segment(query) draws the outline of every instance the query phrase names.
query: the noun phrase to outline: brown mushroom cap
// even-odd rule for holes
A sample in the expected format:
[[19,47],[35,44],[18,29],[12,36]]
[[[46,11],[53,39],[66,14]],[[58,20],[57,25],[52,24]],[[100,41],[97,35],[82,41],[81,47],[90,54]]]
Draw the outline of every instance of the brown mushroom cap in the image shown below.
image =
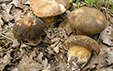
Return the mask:
[[46,17],[55,16],[63,13],[69,8],[69,4],[67,0],[32,0],[30,4],[30,5],[35,13],[38,17]]
[[72,36],[65,41],[67,47],[70,48],[74,46],[75,44],[79,44],[87,47],[92,50],[95,54],[99,54],[100,50],[99,45],[95,40],[87,36],[83,35],[75,35],[77,36]]
[[39,37],[44,30],[45,26],[44,22],[40,19],[31,17],[26,17],[22,18],[15,23],[13,27],[13,33],[15,37],[15,39],[16,37],[18,41],[25,40],[25,41],[29,41],[32,40],[30,41],[35,40],[37,39],[38,41],[37,37],[38,39]]
[[104,30],[107,25],[107,22],[105,17],[103,13],[100,11],[94,8],[86,7],[82,7],[84,8],[81,8],[74,10],[70,13],[68,17],[70,24],[72,27],[86,35],[92,35],[98,33],[99,33]]

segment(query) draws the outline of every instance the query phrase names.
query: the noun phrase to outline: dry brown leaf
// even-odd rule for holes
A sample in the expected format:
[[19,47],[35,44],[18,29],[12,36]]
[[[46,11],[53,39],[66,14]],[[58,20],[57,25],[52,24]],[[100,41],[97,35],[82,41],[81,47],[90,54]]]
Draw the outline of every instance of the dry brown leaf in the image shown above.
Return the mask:
[[66,71],[66,60],[65,62],[66,58],[65,56],[64,58],[64,54],[60,53],[55,56],[56,60],[56,63],[53,65],[57,65],[54,67],[59,71]]
[[47,68],[46,68],[41,71],[51,71]]
[[53,43],[60,40],[62,38],[57,37],[52,39],[51,40],[52,44]]
[[50,65],[48,63],[48,59],[46,57],[42,62],[43,69],[44,67],[45,69],[48,68],[46,69],[50,68]]
[[67,37],[66,32],[62,27],[58,27],[59,34],[58,32],[57,35],[58,36],[63,39],[64,38],[66,38]]
[[0,18],[0,30],[2,30],[3,21],[1,20],[1,16]]
[[15,39],[12,38],[13,45],[12,46],[12,47],[16,47],[20,45],[20,43],[16,40],[18,39],[13,38]]
[[59,45],[60,44],[56,45],[53,49],[56,53],[59,53]]
[[43,53],[41,51],[37,58],[38,61],[41,62],[42,62]]
[[14,0],[10,3],[12,4],[16,6],[16,7],[20,7],[21,5],[20,4],[20,0]]
[[[113,50],[110,49],[112,48],[105,47],[107,48],[103,49],[103,51],[105,55],[104,55],[105,57],[106,62],[107,60],[108,65],[109,65],[113,64]],[[105,53],[106,53],[107,54],[105,54]]]
[[113,23],[113,17],[111,17],[110,20],[111,23]]
[[108,67],[105,67],[98,70],[95,71],[113,71],[113,70],[112,66]]
[[[2,71],[6,65],[10,63],[11,57],[10,56],[10,52],[13,50],[8,50],[10,51],[7,51],[5,56],[2,57],[4,58],[0,58],[0,70]],[[1,52],[2,52],[2,51],[1,50]]]
[[33,61],[32,56],[31,54],[30,56],[24,55],[18,66],[12,69],[14,71],[14,70],[21,71],[34,71],[41,70],[42,69],[42,65],[40,63]]
[[93,56],[90,60],[88,64],[82,71],[87,70],[89,67],[89,69],[93,69],[96,68],[97,70],[98,71],[99,71],[99,69],[106,67],[109,65],[111,65],[113,62],[113,50],[111,50],[111,48],[106,46],[102,44],[99,46],[101,46],[100,49],[101,47],[99,55],[93,55]]
[[63,21],[60,25],[60,27],[61,27],[66,30],[67,35],[71,35],[69,34],[72,33],[74,29],[74,28],[71,27],[70,24],[67,19]]
[[10,0],[0,0],[0,4],[3,3],[7,3],[12,1]]
[[24,4],[29,4],[30,5],[31,0],[21,0],[21,3]]
[[113,29],[112,30],[112,25],[107,27],[106,28],[100,35],[100,38],[104,41],[102,42],[110,46],[113,46],[113,42],[110,40],[113,39],[111,36]]
[[11,14],[9,15],[14,16],[12,17],[16,20],[15,21],[19,20],[22,14],[23,14],[21,9],[15,8],[15,7],[14,5],[10,12]]
[[1,8],[2,6],[2,9],[0,13],[0,16],[6,20],[7,21],[12,20],[13,19],[13,15],[12,17],[9,13],[12,6],[11,4],[7,4],[7,5],[4,3],[0,5]]

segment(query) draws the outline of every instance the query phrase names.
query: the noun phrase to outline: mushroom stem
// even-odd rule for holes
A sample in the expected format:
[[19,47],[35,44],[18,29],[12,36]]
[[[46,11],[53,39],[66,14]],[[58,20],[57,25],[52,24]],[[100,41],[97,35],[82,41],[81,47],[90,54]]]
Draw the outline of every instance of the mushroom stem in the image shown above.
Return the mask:
[[53,25],[57,20],[57,16],[52,16],[50,17],[42,18],[45,23],[45,26],[48,27],[53,27]]
[[53,17],[49,17],[43,18],[43,21],[46,23],[51,23],[56,21],[57,20],[57,16],[51,16]]
[[83,31],[76,30],[77,34],[77,35],[81,35],[92,36],[92,34],[81,32]]
[[79,71],[81,69],[86,65],[89,60],[91,56],[91,49],[90,49],[87,47],[83,45],[77,44],[73,46],[68,50],[67,56],[68,54],[68,61],[66,62],[68,62],[67,66],[68,64],[68,69],[71,69],[75,71]]
[[83,45],[77,44],[73,46],[69,49],[68,54],[68,58],[72,57],[77,56],[79,60],[83,61],[81,62],[88,61],[90,59],[91,53],[91,49],[90,49],[87,47]]

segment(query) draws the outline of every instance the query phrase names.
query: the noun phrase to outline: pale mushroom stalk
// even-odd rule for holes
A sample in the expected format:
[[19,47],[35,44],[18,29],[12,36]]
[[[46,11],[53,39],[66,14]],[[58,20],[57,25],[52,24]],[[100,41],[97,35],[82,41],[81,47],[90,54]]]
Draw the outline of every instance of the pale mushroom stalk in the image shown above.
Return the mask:
[[71,68],[73,69],[71,70],[76,70],[76,71],[81,69],[86,65],[89,60],[91,56],[91,49],[88,48],[88,47],[78,44],[75,45],[69,49],[68,54],[67,52],[68,58],[68,64],[69,62],[68,67]]

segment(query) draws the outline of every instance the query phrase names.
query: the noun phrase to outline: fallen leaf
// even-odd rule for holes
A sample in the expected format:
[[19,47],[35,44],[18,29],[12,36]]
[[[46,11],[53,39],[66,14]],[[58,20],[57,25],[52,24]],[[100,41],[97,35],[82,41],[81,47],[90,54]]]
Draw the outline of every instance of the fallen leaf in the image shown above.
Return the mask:
[[20,7],[20,0],[14,0],[10,3],[12,4],[16,6],[16,7]]
[[112,25],[107,27],[106,28],[100,35],[100,38],[104,41],[102,42],[110,46],[113,46],[113,42],[110,40],[113,39],[111,36],[113,29],[112,30]]
[[100,44],[100,51],[99,55],[93,55],[90,60],[88,64],[86,64],[88,65],[84,67],[82,71],[84,71],[88,69],[92,69],[96,68],[98,70],[96,71],[100,71],[101,67],[102,68],[108,67],[107,66],[112,64],[113,62],[113,50],[111,50],[111,48],[106,46],[102,44]]
[[71,27],[70,24],[67,19],[63,21],[60,25],[60,27],[61,27],[66,30],[67,35],[69,35],[73,32],[74,28]]
[[46,68],[41,71],[51,71],[47,68]]
[[3,3],[8,3],[12,1],[10,0],[0,0],[0,4]]
[[18,66],[12,69],[13,70],[26,71],[37,71],[42,69],[42,65],[40,63],[33,61],[32,56],[33,55],[28,56],[24,54],[24,55],[21,60]]
[[0,30],[2,30],[3,21],[2,20],[0,16]]
[[12,17],[9,13],[10,13],[10,10],[12,6],[11,4],[6,4],[4,3],[0,5],[0,7],[2,7],[0,14],[0,16],[6,20],[7,21],[9,21],[13,19],[13,15]]
[[48,61],[46,57],[42,62],[43,68],[47,68],[48,66]]
[[57,46],[52,49],[57,53],[59,53],[59,45],[60,44],[56,45]]

